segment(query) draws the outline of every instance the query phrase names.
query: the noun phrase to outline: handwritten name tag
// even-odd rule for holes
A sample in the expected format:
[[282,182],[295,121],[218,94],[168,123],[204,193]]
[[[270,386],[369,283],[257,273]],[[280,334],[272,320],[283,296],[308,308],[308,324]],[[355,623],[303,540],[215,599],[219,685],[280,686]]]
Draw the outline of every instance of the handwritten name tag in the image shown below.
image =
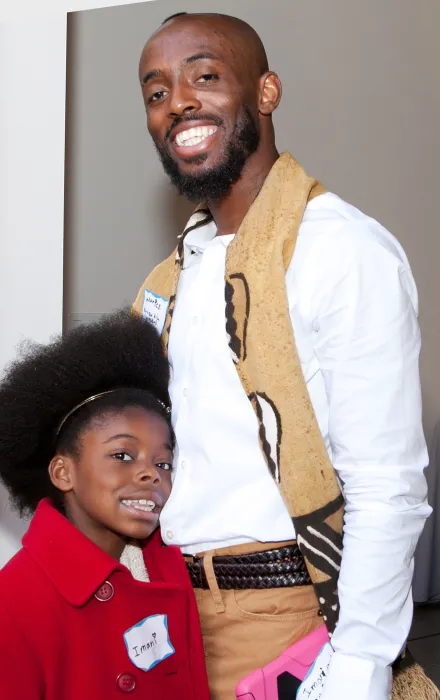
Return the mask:
[[152,323],[155,327],[159,334],[161,334],[164,327],[169,302],[170,301],[145,288],[144,293],[142,312],[142,317]]
[[315,661],[299,688],[296,696],[297,700],[319,700],[323,694],[325,681],[334,651],[330,643],[326,643],[320,651]]
[[129,657],[133,664],[138,668],[144,671],[148,671],[162,661],[175,653],[175,650],[170,641],[168,629],[167,615],[163,614],[158,614],[147,617],[125,632],[123,636]]

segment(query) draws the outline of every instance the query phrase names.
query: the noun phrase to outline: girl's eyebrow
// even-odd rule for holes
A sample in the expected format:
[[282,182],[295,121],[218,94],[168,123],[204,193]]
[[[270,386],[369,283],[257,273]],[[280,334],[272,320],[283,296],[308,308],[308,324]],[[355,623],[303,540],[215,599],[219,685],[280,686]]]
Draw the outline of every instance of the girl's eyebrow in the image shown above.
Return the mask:
[[123,433],[119,433],[119,434],[114,435],[105,440],[102,444],[105,444],[113,440],[124,438],[129,439],[136,440],[138,439],[134,436],[130,434]]
[[[105,440],[102,444],[106,444],[114,440],[121,439],[130,439],[136,441],[138,440],[138,438],[130,434],[124,433],[120,433],[115,435],[114,435]],[[169,443],[163,443],[162,448],[172,453],[173,449]]]

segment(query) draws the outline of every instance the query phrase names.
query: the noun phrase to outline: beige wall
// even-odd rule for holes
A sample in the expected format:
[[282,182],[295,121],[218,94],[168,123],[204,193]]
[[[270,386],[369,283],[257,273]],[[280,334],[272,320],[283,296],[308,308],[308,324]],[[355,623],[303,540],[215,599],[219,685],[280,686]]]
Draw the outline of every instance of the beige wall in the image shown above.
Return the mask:
[[189,208],[171,192],[148,137],[137,75],[137,61],[146,38],[166,16],[180,10],[222,11],[244,18],[260,32],[268,51],[271,67],[280,73],[284,86],[284,96],[276,121],[279,149],[288,149],[326,186],[382,222],[400,239],[410,258],[419,289],[423,340],[422,375],[427,439],[440,415],[440,325],[437,312],[440,297],[439,164],[440,82],[437,71],[440,64],[440,5],[438,0],[351,0],[317,0],[311,4],[298,0],[192,0],[185,3],[163,1],[80,13],[70,17],[69,36],[66,245],[66,319],[71,321],[103,313],[132,300],[146,273],[169,252]]
[[[62,331],[64,168],[66,16],[62,14],[54,16],[0,22],[0,312],[0,373],[16,357],[18,345],[26,338],[44,344],[54,334]],[[19,548],[27,523],[10,510],[7,491],[0,484],[0,570]],[[7,407],[2,405],[0,410],[7,411]]]

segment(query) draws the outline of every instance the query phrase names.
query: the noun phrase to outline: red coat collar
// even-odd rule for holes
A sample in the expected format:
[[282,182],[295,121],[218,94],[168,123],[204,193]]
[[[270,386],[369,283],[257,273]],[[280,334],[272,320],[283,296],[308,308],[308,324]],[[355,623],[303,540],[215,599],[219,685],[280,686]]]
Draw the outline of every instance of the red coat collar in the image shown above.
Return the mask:
[[23,539],[23,547],[41,568],[66,600],[75,607],[83,606],[115,570],[127,571],[125,567],[97,546],[78,530],[54,507],[49,499],[43,499],[38,506],[29,528]]

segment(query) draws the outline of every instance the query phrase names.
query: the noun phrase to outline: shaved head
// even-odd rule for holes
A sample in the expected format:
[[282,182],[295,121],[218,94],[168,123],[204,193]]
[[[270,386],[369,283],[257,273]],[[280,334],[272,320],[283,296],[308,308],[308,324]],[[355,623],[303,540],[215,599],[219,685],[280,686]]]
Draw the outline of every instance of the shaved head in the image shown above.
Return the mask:
[[211,26],[216,32],[228,38],[234,43],[237,50],[241,51],[242,57],[250,60],[256,67],[260,76],[269,70],[267,55],[262,41],[256,31],[245,21],[235,17],[219,13],[191,13],[181,12],[170,16],[163,21],[161,27],[163,27],[171,22],[182,21],[186,21],[190,23],[197,19],[205,22]]
[[166,19],[145,44],[139,63],[139,76],[147,112],[148,127],[165,170],[180,193],[191,199],[218,200],[225,197],[241,176],[248,160],[259,151],[272,154],[274,150],[272,115],[281,97],[281,86],[278,76],[269,70],[267,57],[262,41],[254,29],[241,19],[221,14],[197,13],[191,14],[179,13]]

